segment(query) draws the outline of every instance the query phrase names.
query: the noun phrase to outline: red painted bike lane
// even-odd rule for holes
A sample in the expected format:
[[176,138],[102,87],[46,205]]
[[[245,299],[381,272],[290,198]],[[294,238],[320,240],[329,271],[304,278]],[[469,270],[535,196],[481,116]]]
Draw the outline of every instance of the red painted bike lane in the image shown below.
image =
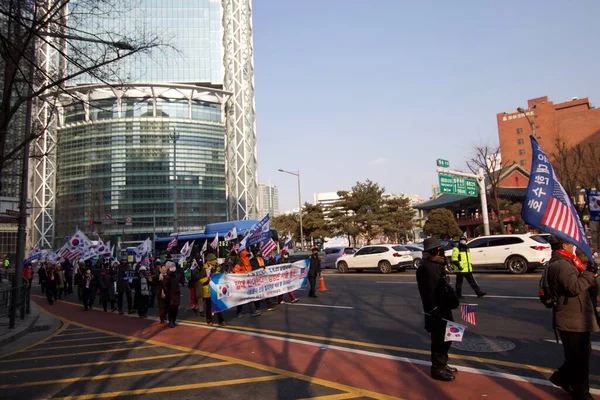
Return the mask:
[[50,313],[62,318],[91,327],[137,338],[143,340],[151,340],[169,345],[175,345],[255,363],[383,394],[408,399],[482,399],[535,399],[570,398],[567,394],[555,388],[512,379],[492,377],[470,372],[460,371],[455,382],[447,383],[432,380],[429,376],[429,367],[420,365],[363,354],[355,353],[285,340],[253,336],[223,329],[182,325],[172,329],[153,321],[127,317],[98,311],[84,312],[81,307],[59,302],[51,307],[40,298],[34,298],[37,304]]

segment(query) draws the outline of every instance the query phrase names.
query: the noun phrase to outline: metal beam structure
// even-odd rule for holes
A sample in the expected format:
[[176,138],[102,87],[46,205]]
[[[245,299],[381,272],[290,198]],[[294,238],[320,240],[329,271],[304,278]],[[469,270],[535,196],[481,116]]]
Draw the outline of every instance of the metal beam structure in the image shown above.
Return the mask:
[[225,108],[226,120],[226,164],[228,208],[228,218],[232,220],[257,218],[258,204],[257,148],[254,77],[252,14],[252,0],[222,0],[223,30],[223,36],[224,90],[233,93]]

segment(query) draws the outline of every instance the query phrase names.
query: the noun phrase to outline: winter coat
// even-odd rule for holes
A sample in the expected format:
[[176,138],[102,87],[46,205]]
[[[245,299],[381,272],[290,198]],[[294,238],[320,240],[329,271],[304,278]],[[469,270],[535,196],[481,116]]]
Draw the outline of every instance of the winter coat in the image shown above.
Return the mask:
[[[202,292],[202,298],[210,298],[210,277],[214,274],[218,274],[222,272],[221,267],[217,265],[211,268],[211,266],[206,263],[199,272],[199,279],[196,285],[196,291],[198,298]],[[208,270],[210,267],[211,269],[210,275],[209,277]]]
[[237,274],[248,273],[252,271],[252,268],[250,263],[249,256],[250,253],[246,251],[241,251],[239,259],[235,266],[233,270],[233,272]]
[[164,288],[166,296],[166,302],[167,306],[172,307],[178,307],[180,304],[181,291],[180,286],[183,282],[183,276],[175,271],[176,272],[169,272],[165,280]]
[[[448,320],[453,321],[452,311],[447,303],[445,261],[442,257],[431,257],[423,260],[416,273],[418,288],[422,302],[424,313],[428,314],[437,308],[436,312],[442,318]],[[430,332],[434,329],[446,325],[442,319],[434,317],[430,315],[425,315],[425,327],[426,331]]]
[[115,280],[114,274],[108,272],[104,272],[100,274],[98,283],[101,290],[101,294],[104,300],[109,301],[115,301],[116,297],[115,286],[114,284]]
[[86,276],[83,277],[82,286],[83,293],[90,297],[95,297],[98,287],[98,279],[93,273],[89,276],[90,277]]
[[256,256],[250,260],[250,264],[252,268],[252,270],[256,270],[260,268],[264,268],[266,264],[264,258],[260,256]]
[[598,324],[596,313],[589,289],[595,285],[594,274],[586,270],[580,273],[570,259],[553,251],[548,270],[548,281],[551,291],[557,295],[557,303],[553,310],[553,326],[558,330],[570,332],[599,332],[600,328]]
[[37,273],[38,273],[40,285],[42,283],[45,283],[47,280],[47,271],[45,267],[43,268],[39,268]]
[[129,282],[129,280],[126,276],[126,271],[129,271],[130,269],[128,265],[121,265],[118,267],[117,282],[117,292],[121,293],[125,293],[130,291],[131,290]]
[[319,257],[314,255],[311,255],[310,259],[309,274],[310,276],[315,277],[320,274],[321,274],[321,262]]

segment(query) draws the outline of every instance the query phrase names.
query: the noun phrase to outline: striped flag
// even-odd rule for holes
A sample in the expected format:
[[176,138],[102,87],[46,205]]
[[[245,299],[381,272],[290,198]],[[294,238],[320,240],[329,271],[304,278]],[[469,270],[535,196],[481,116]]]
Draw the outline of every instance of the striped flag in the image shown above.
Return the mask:
[[462,320],[473,325],[476,325],[476,313],[475,315],[476,304],[468,304],[462,303],[460,304],[460,308],[461,316]]
[[270,254],[277,249],[277,244],[272,240],[274,239],[270,239],[269,241],[264,244],[261,248],[261,250],[263,257],[269,257]]
[[525,223],[542,231],[547,232],[581,249],[587,256],[590,261],[594,259],[581,221],[570,198],[558,180],[550,161],[533,136],[531,136],[532,156],[532,166],[525,199],[522,209],[522,217]]
[[167,248],[167,252],[170,252],[173,248],[177,246],[178,242],[176,238],[174,238],[168,243]]
[[219,236],[218,231],[214,239],[210,244],[211,248],[216,249],[217,249],[219,240]]

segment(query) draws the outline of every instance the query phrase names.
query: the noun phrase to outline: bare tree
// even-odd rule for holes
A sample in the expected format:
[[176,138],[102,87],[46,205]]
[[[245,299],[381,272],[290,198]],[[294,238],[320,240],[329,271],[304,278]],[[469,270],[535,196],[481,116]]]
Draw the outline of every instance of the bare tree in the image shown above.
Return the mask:
[[54,97],[45,97],[50,92],[59,92],[68,84],[80,79],[99,82],[117,84],[123,71],[123,59],[135,55],[148,54],[153,48],[164,45],[157,36],[150,36],[143,27],[118,25],[116,21],[136,6],[135,2],[123,0],[79,0],[75,2],[67,0],[3,0],[0,4],[0,54],[2,61],[0,68],[0,78],[2,94],[0,101],[0,176],[7,161],[12,159],[29,143],[42,135],[46,126],[38,126],[26,134],[19,132],[11,125],[16,118],[23,113],[24,105],[34,98],[53,107]]
[[480,168],[483,169],[484,175],[487,179],[487,185],[489,188],[488,199],[495,212],[499,222],[500,233],[505,234],[505,228],[502,219],[502,212],[501,201],[499,193],[499,186],[501,178],[501,170],[507,166],[501,160],[499,156],[500,152],[500,147],[496,145],[479,145],[474,148],[473,155],[467,162],[467,166],[473,173],[477,174]]

